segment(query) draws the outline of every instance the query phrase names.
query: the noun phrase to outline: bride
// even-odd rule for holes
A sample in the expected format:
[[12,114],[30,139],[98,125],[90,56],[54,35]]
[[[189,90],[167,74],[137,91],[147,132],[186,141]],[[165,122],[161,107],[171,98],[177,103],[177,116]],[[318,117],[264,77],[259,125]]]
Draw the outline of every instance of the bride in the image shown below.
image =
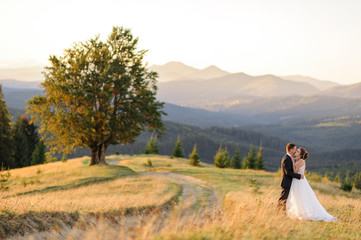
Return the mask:
[[[287,214],[293,218],[297,218],[301,220],[326,221],[338,221],[338,219],[329,214],[323,207],[318,200],[314,192],[307,181],[305,176],[303,180],[293,179],[290,190],[286,205]],[[308,153],[305,149],[301,147],[296,151],[295,155],[296,159],[291,158],[294,162],[294,173],[304,174],[305,166],[305,161],[308,157]]]

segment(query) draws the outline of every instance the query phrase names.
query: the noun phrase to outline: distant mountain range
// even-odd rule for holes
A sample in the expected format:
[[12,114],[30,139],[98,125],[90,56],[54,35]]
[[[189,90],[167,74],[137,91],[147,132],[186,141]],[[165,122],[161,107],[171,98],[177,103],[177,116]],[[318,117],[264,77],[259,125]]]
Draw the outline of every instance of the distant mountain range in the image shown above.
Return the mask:
[[26,101],[37,95],[42,95],[43,93],[44,92],[40,89],[28,88],[10,88],[5,87],[3,90],[4,95],[7,106],[12,108],[19,109],[25,109],[26,105]]
[[[260,76],[252,76],[245,73],[229,73],[213,66],[203,69],[198,69],[191,67],[179,62],[170,62],[164,65],[154,65],[149,68],[159,73],[159,85],[158,98],[163,101],[179,105],[216,111],[229,111],[232,109],[237,109],[246,108],[250,105],[256,105],[263,101],[269,101],[274,103],[281,99],[284,106],[285,97],[290,97],[295,98],[314,96],[332,96],[346,98],[356,98],[357,94],[354,93],[361,89],[361,84],[342,86],[334,82],[319,80],[314,78],[299,75],[285,76],[282,77],[269,74]],[[303,101],[308,101],[304,98]]]
[[331,96],[314,95],[305,97],[300,96],[286,97],[274,97],[257,99],[247,103],[243,103],[235,104],[229,107],[224,108],[222,112],[233,113],[240,113],[252,115],[255,118],[262,119],[262,124],[271,123],[277,123],[298,122],[306,120],[311,118],[323,116],[337,117],[342,116],[355,116],[361,114],[361,105],[359,99],[344,98]]
[[[172,113],[164,119],[202,126],[243,126],[251,124],[276,124],[303,121],[312,118],[327,116],[333,117],[348,116],[355,116],[359,114],[361,109],[358,99],[361,95],[357,94],[361,91],[361,83],[352,85],[342,86],[335,83],[297,75],[281,77],[273,75],[252,76],[244,73],[229,73],[213,66],[200,70],[178,62],[171,62],[164,65],[154,65],[149,68],[159,72],[160,78],[158,94],[158,99],[167,103],[166,110]],[[0,80],[5,95],[5,99],[11,108],[20,109],[25,109],[25,101],[38,94],[42,94],[42,90],[39,88],[40,82],[30,82],[7,79],[8,80]]]
[[224,71],[213,65],[201,70],[193,67],[188,66],[180,62],[170,62],[164,65],[151,65],[150,69],[158,73],[160,82],[166,82],[170,81],[179,80],[191,79],[200,81],[203,80],[220,77],[225,76],[231,74],[225,71]]
[[14,79],[28,81],[42,81],[43,77],[41,73],[43,70],[43,68],[39,66],[28,66],[30,67],[14,68],[0,68],[0,79]]
[[282,78],[286,80],[290,80],[292,81],[308,83],[314,86],[320,90],[322,91],[328,89],[332,87],[339,86],[337,83],[329,81],[324,81],[320,80],[310,77],[298,75],[291,75],[289,76],[283,76]]
[[266,97],[281,96],[290,96],[294,95],[307,96],[319,93],[318,89],[310,84],[285,80],[276,76],[272,75],[256,76],[256,77],[248,75],[244,73],[236,73],[217,78],[210,79],[202,81],[192,80],[180,80],[168,82],[160,82],[158,96],[160,100],[176,104],[203,108],[207,108],[206,105],[210,106],[221,103],[228,105],[234,104],[234,100],[252,97],[254,99]]
[[357,99],[361,98],[361,82],[359,83],[350,85],[342,86],[336,86],[329,89],[323,92],[322,93],[322,94],[330,96],[334,96],[348,98],[353,98]]
[[40,86],[41,82],[39,81],[23,81],[12,79],[2,79],[1,81],[0,79],[0,83],[3,87],[3,89],[7,89],[11,90],[11,89],[15,90],[20,89],[40,89]]
[[[174,62],[169,62],[163,65],[151,65],[150,69],[159,73],[159,81],[162,82],[176,81],[180,80],[182,81],[186,80],[199,81],[217,78],[223,77],[232,74],[226,71],[222,70],[216,66],[212,65],[204,69],[198,69],[184,64],[180,62],[176,62],[172,61]],[[340,85],[334,82],[319,80],[314,78],[300,75],[292,75],[288,76],[277,76],[280,78],[285,80],[289,80],[297,82],[307,83],[315,87],[319,90],[325,90],[332,87]]]

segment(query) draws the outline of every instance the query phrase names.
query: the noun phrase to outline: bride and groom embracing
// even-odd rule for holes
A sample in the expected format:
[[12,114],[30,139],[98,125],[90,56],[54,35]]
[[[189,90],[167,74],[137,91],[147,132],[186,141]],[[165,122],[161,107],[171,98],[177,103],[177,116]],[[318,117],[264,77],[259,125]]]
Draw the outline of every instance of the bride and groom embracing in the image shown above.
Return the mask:
[[305,149],[301,147],[297,149],[295,144],[289,143],[286,147],[287,153],[283,158],[281,164],[282,181],[281,182],[282,192],[278,204],[279,209],[286,211],[287,215],[293,218],[297,218],[301,220],[326,221],[338,221],[338,219],[329,214],[323,207],[318,200],[315,194],[304,175],[305,168],[306,166],[305,161],[308,157],[308,153]]

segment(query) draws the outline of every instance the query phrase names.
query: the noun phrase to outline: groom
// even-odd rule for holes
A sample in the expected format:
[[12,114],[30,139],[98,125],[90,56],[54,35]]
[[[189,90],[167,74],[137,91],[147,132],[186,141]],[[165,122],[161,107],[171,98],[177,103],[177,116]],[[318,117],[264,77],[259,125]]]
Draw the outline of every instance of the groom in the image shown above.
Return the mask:
[[282,177],[281,185],[282,189],[281,196],[279,199],[278,204],[278,208],[281,210],[285,211],[286,209],[286,204],[288,196],[290,191],[292,181],[292,177],[293,178],[299,179],[304,178],[303,174],[294,173],[293,166],[292,156],[296,153],[296,145],[292,143],[288,143],[286,147],[287,154],[283,157],[281,164],[281,175],[282,173],[281,179]]

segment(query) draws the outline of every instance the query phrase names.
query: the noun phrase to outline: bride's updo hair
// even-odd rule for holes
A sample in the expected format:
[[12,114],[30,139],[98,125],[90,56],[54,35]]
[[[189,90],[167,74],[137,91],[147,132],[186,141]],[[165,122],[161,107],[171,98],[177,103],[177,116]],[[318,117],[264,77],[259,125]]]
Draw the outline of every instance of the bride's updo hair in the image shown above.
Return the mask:
[[299,149],[300,151],[300,155],[302,159],[306,160],[308,158],[309,154],[308,153],[304,148],[300,147]]

